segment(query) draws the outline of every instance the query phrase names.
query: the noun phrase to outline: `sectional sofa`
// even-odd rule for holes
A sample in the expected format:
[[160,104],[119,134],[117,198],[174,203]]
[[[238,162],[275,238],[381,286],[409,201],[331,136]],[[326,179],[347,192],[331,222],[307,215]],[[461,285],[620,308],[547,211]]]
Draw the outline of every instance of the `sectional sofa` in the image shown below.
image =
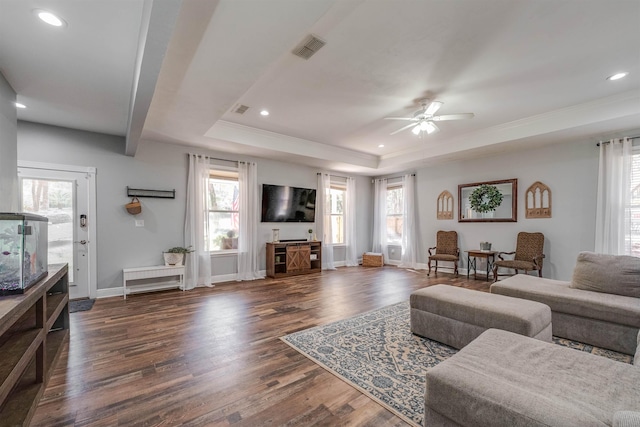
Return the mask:
[[499,329],[489,329],[453,356],[427,372],[425,400],[425,426],[576,426],[640,427],[640,258],[583,252],[579,255],[571,282],[544,279],[525,275],[517,275],[492,285],[490,292],[544,303],[551,308],[553,334],[562,337],[634,355],[634,366]]

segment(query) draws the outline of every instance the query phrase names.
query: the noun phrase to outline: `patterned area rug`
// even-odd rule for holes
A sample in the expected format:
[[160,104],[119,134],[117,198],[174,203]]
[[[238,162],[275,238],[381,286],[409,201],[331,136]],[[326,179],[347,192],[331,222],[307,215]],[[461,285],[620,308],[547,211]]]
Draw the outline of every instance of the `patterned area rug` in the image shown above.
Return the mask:
[[[403,302],[323,326],[316,327],[281,337],[283,341],[312,360],[366,394],[410,424],[416,426],[422,426],[424,408],[425,373],[431,367],[455,354],[457,350],[440,343],[413,335],[410,331],[408,302]],[[629,363],[632,357],[569,340],[554,338],[554,343]]]

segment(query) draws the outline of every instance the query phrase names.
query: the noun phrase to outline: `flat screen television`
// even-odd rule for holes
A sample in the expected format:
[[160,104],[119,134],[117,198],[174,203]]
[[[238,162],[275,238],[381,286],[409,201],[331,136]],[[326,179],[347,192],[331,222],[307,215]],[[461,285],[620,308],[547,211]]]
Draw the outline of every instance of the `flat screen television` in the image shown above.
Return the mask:
[[315,212],[316,190],[312,189],[275,185],[263,184],[262,193],[262,209],[261,222],[314,222],[315,218]]

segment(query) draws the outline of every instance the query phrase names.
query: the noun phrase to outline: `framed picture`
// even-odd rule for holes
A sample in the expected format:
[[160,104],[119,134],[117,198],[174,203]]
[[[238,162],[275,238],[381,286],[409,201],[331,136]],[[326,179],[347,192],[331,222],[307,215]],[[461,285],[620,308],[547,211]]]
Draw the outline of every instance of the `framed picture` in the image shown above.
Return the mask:
[[458,188],[458,222],[517,222],[517,179],[502,180],[481,182],[459,185]]

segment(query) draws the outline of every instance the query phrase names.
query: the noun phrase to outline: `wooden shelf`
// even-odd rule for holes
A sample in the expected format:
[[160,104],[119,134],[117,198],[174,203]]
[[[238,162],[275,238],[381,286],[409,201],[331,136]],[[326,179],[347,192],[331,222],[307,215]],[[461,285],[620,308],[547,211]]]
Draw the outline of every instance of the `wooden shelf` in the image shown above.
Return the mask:
[[274,278],[303,274],[307,274],[321,271],[322,249],[322,243],[319,241],[298,241],[294,242],[266,243],[266,264],[267,276]]
[[54,323],[58,320],[61,313],[68,305],[68,294],[56,294],[52,295],[47,295],[47,322],[46,329],[47,331],[51,330]]
[[44,383],[36,383],[17,387],[13,394],[7,398],[2,409],[2,415],[0,423],[1,426],[27,426],[35,411],[36,406],[44,391]]
[[2,362],[0,365],[0,402],[5,400],[9,394],[11,390],[17,383],[36,353],[36,351],[43,341],[43,329],[33,329],[17,334],[12,335],[0,348],[0,353],[2,356]]
[[68,269],[66,265],[49,266],[49,275],[28,289],[24,294],[0,298],[0,354],[2,358],[0,365],[0,426],[28,425],[50,377],[53,367],[62,351],[69,335],[68,290]]

